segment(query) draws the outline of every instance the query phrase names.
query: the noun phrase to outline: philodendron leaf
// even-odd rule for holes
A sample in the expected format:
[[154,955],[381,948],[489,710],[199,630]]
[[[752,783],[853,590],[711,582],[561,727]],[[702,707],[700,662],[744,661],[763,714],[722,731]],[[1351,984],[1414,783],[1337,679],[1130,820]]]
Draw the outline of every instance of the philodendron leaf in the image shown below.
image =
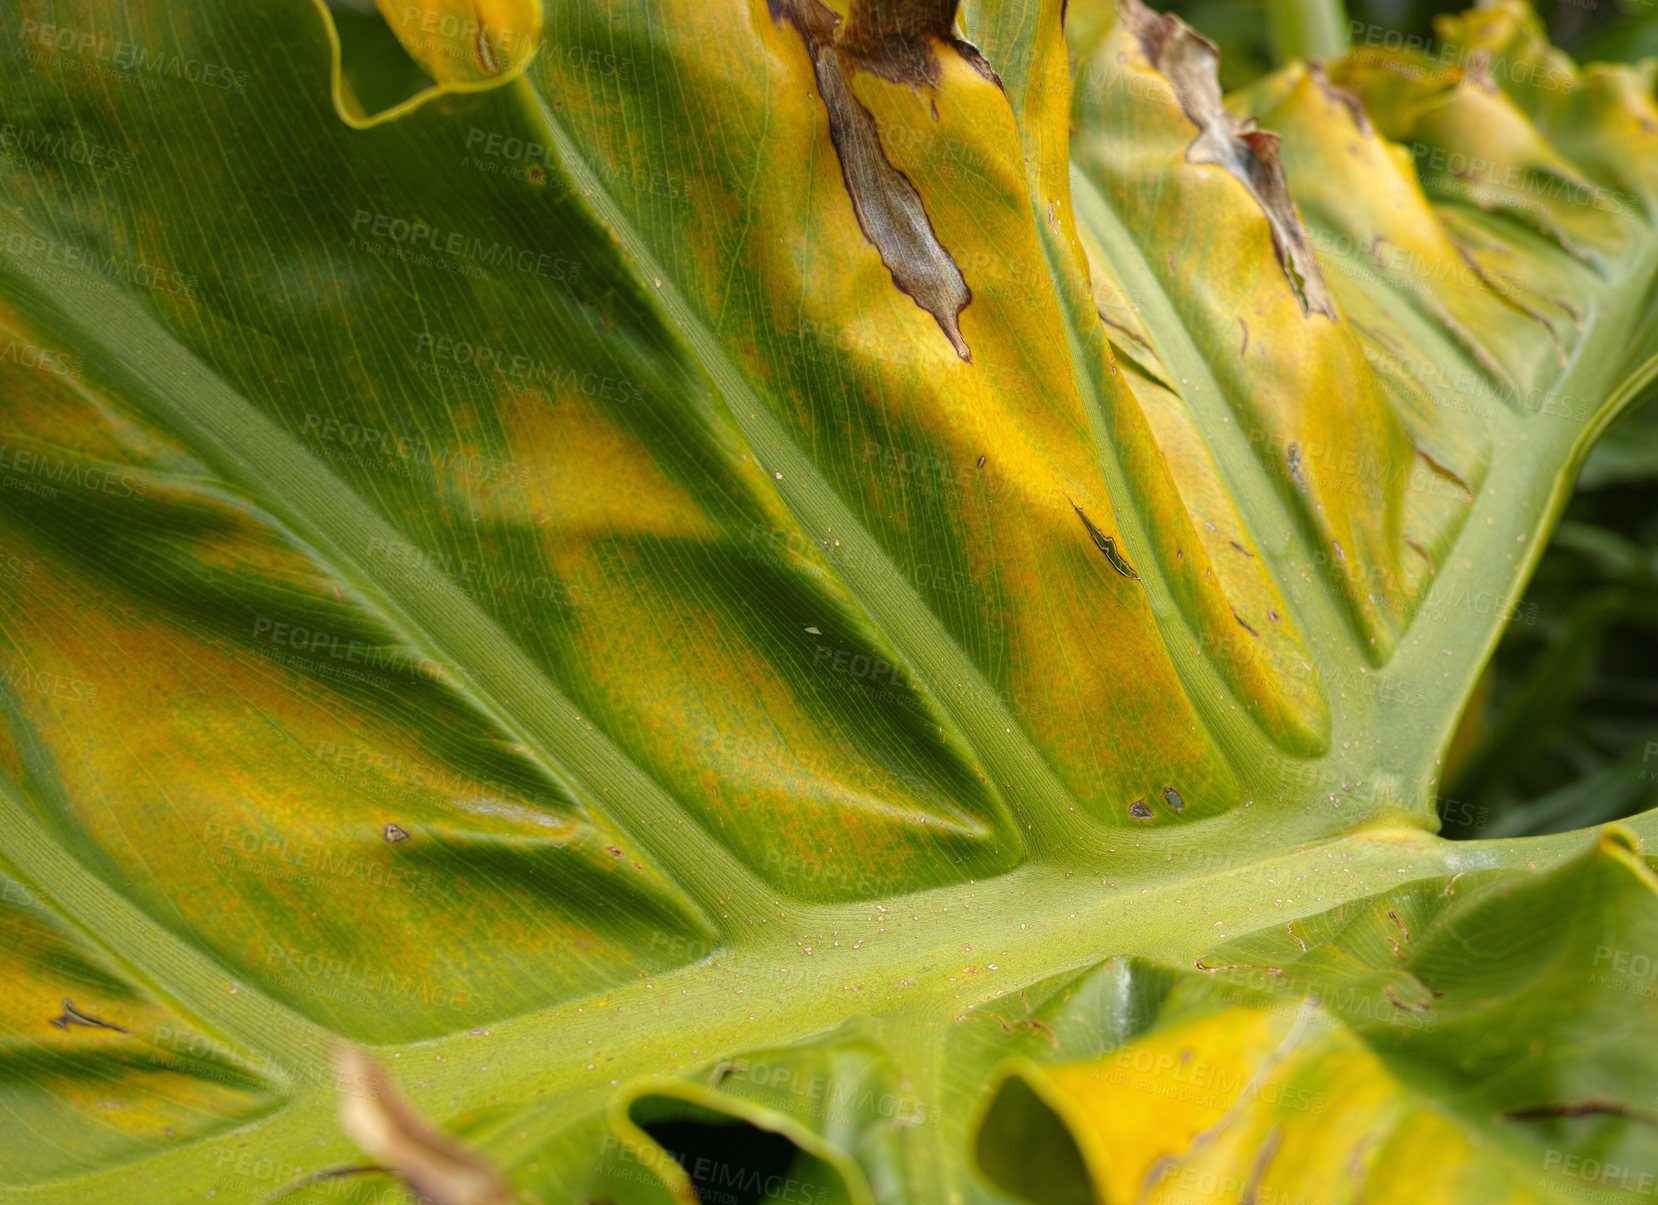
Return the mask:
[[1658,113],[1646,68],[1571,65],[1513,0],[1446,25],[1451,57],[1361,50],[1220,95],[1211,47],[1171,17],[1084,0],[598,0],[350,4],[25,2],[0,31],[0,839],[6,1039],[0,1182],[20,1201],[332,1200],[393,1191],[559,1202],[1564,1201],[1589,1190],[1640,1199],[1658,1176],[1653,821],[1520,842],[1447,843],[1433,836],[1439,757],[1593,437],[1649,384],[1658,350]]

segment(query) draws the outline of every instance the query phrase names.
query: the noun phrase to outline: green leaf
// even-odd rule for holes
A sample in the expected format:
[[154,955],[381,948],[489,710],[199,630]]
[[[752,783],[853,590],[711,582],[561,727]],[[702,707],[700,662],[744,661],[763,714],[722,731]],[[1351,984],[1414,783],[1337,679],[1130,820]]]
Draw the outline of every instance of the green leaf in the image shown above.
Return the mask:
[[[1653,821],[1524,841],[1449,843],[1434,836],[1440,756],[1590,445],[1654,376],[1658,106],[1638,69],[1572,66],[1512,2],[1461,19],[1456,63],[1362,50],[1324,69],[1296,64],[1223,99],[1209,44],[1137,5],[772,0],[450,4],[283,4],[129,7],[28,3],[0,53],[0,381],[0,844],[7,922],[2,1183],[21,1200],[338,1200],[406,1184],[431,1199],[614,1202],[1172,1200],[1209,1174],[1258,1200],[1556,1200],[1650,1166],[1652,876],[1639,852]],[[1212,1049],[1201,1101],[1172,1072]],[[1335,1100],[1328,1125],[1294,1102]]]

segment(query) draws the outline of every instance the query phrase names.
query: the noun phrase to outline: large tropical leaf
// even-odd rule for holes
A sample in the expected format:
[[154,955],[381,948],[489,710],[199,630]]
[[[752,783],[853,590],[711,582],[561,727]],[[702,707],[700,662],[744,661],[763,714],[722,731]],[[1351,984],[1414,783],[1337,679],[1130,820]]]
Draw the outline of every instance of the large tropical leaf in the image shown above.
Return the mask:
[[1434,59],[1364,47],[1330,67],[1293,66],[1223,100],[1205,41],[1135,4],[922,0],[529,0],[101,4],[23,0],[0,54],[0,422],[0,836],[5,979],[0,1182],[20,1201],[365,1200],[401,1179],[432,1201],[1562,1201],[1586,1191],[1649,1196],[1658,1162],[1654,822],[1517,842],[1450,843],[1433,836],[1441,754],[1591,441],[1649,382],[1658,348],[1658,113],[1647,68],[1573,66],[1512,0],[1451,23]]

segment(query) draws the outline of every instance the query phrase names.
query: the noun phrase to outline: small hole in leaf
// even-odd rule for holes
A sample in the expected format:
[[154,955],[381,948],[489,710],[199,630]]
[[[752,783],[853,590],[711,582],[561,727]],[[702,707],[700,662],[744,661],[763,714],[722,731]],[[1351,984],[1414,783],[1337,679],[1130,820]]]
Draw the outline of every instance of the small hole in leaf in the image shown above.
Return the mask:
[[690,1178],[700,1201],[732,1205],[755,1205],[766,1198],[765,1186],[769,1183],[774,1186],[789,1180],[791,1169],[800,1152],[787,1138],[743,1123],[715,1125],[686,1120],[662,1122],[643,1127],[657,1143],[672,1155]]
[[831,1164],[799,1147],[783,1135],[710,1107],[671,1097],[650,1095],[635,1101],[629,1111],[631,1119],[661,1148],[660,1158],[670,1157],[685,1173],[702,1205],[748,1205],[785,1200],[815,1202],[848,1197],[847,1187]]

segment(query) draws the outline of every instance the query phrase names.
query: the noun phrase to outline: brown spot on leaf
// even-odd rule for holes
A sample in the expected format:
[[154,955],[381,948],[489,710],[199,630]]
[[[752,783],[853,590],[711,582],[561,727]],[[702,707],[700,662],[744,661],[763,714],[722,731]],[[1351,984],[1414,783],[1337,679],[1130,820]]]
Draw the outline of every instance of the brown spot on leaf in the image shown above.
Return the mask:
[[1032,1027],[1044,1034],[1054,1049],[1059,1049],[1060,1043],[1056,1036],[1048,1027],[1033,1019],[1026,1018],[1020,1021],[1020,1025]]
[[410,834],[396,823],[386,823],[384,830],[385,841],[394,843],[409,839]]
[[125,1034],[129,1031],[124,1027],[108,1022],[76,1008],[71,999],[65,998],[62,1002],[63,1013],[59,1016],[49,1019],[48,1023],[55,1027],[66,1030],[72,1025],[85,1027],[106,1029]]
[[1430,469],[1461,492],[1463,502],[1470,503],[1474,500],[1473,492],[1469,485],[1460,475],[1450,468],[1440,463],[1418,446],[1416,452],[1426,463]]
[[1171,786],[1166,786],[1162,792],[1164,799],[1172,809],[1178,813],[1184,810],[1185,804],[1182,796]]
[[1400,1000],[1391,984],[1383,986],[1384,995],[1395,1007],[1406,1011],[1425,1012],[1431,1010],[1431,1002],[1424,1000],[1413,1004]]
[[1152,811],[1143,798],[1134,801],[1129,808],[1130,815],[1138,819],[1151,819],[1153,815]]
[[1394,956],[1401,956],[1401,943],[1409,943],[1410,937],[1407,929],[1394,910],[1390,909],[1386,913],[1387,917],[1398,930],[1401,936],[1398,940],[1388,935],[1387,939],[1393,946]]
[[1103,533],[1073,501],[1071,504],[1083,523],[1094,544],[1106,557],[1108,561],[1119,574],[1132,580],[1139,581],[1138,574],[1120,553],[1113,538]]
[[1513,1121],[1536,1120],[1548,1118],[1605,1115],[1625,1117],[1658,1127],[1658,1120],[1618,1102],[1588,1100],[1583,1102],[1561,1103],[1548,1103],[1511,1110],[1498,1114],[1499,1119]]
[[1301,452],[1297,442],[1292,441],[1288,445],[1286,451],[1286,466],[1290,477],[1296,484],[1304,489],[1306,488],[1306,482],[1301,472]]

